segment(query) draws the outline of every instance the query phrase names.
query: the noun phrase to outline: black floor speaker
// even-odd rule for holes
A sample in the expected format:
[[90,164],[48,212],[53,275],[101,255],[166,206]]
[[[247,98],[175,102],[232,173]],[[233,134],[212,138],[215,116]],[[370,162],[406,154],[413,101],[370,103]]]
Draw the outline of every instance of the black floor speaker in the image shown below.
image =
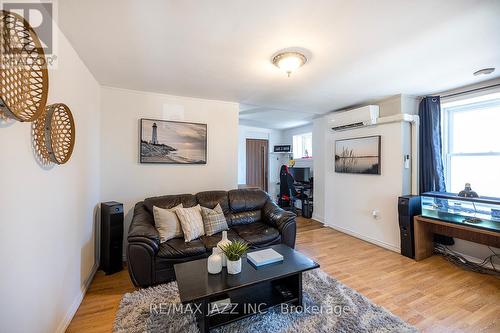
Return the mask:
[[313,212],[313,202],[308,200],[309,199],[306,199],[302,201],[302,216],[305,218],[312,218]]
[[123,204],[113,201],[101,203],[101,244],[100,267],[107,275],[123,270],[123,243],[124,217]]
[[398,198],[398,203],[399,221],[401,241],[401,254],[407,257],[415,259],[414,232],[413,217],[421,214],[421,200],[420,196],[409,195],[407,196],[402,196]]

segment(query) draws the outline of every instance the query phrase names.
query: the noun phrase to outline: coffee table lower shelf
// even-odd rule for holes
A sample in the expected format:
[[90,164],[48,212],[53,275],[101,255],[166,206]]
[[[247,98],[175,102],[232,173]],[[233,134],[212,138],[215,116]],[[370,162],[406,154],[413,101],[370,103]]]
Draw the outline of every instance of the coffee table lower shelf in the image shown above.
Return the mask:
[[[202,333],[209,332],[209,330],[256,314],[264,312],[269,309],[283,304],[302,305],[302,273],[298,272],[289,276],[273,280],[269,280],[247,286],[240,287],[231,291],[204,299],[196,303],[201,305],[202,313],[197,316],[198,325]],[[235,306],[225,313],[209,314],[210,303],[229,298]],[[278,290],[288,292],[284,294]]]

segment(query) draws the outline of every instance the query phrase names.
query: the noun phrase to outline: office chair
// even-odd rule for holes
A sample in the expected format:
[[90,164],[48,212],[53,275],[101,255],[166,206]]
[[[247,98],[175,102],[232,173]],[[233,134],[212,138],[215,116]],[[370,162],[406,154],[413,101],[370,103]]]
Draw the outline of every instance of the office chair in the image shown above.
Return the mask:
[[295,196],[297,193],[294,186],[294,180],[290,173],[289,173],[287,165],[282,165],[280,171],[280,191],[278,197],[278,206],[286,210],[291,211],[296,214],[295,201],[296,200]]

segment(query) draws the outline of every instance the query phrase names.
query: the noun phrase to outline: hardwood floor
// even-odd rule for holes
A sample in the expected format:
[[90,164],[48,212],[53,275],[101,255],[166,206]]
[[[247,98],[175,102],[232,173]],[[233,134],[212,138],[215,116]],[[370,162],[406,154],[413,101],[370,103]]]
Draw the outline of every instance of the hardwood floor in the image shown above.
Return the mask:
[[[356,290],[424,332],[500,332],[500,279],[463,270],[436,256],[417,262],[390,251],[323,226],[312,220],[298,218],[297,249],[314,259],[321,265],[321,269],[346,285]],[[110,276],[106,276],[101,272],[97,273],[81,305],[67,330],[69,332],[111,332],[114,319],[122,294],[135,290],[126,270]]]
[[130,280],[127,269],[124,269],[123,271],[107,276],[102,271],[98,271],[95,276],[93,281],[78,310],[71,322],[66,332],[111,332],[115,315],[122,297],[125,293],[134,291],[135,288]]

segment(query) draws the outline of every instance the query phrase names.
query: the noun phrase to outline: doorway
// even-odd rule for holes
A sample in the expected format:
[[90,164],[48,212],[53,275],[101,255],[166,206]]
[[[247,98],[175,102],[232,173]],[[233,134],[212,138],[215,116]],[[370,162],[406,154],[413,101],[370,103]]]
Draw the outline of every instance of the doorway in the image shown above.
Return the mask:
[[246,139],[246,186],[257,187],[267,192],[268,190],[268,160],[269,156],[268,151],[268,140],[260,139]]

